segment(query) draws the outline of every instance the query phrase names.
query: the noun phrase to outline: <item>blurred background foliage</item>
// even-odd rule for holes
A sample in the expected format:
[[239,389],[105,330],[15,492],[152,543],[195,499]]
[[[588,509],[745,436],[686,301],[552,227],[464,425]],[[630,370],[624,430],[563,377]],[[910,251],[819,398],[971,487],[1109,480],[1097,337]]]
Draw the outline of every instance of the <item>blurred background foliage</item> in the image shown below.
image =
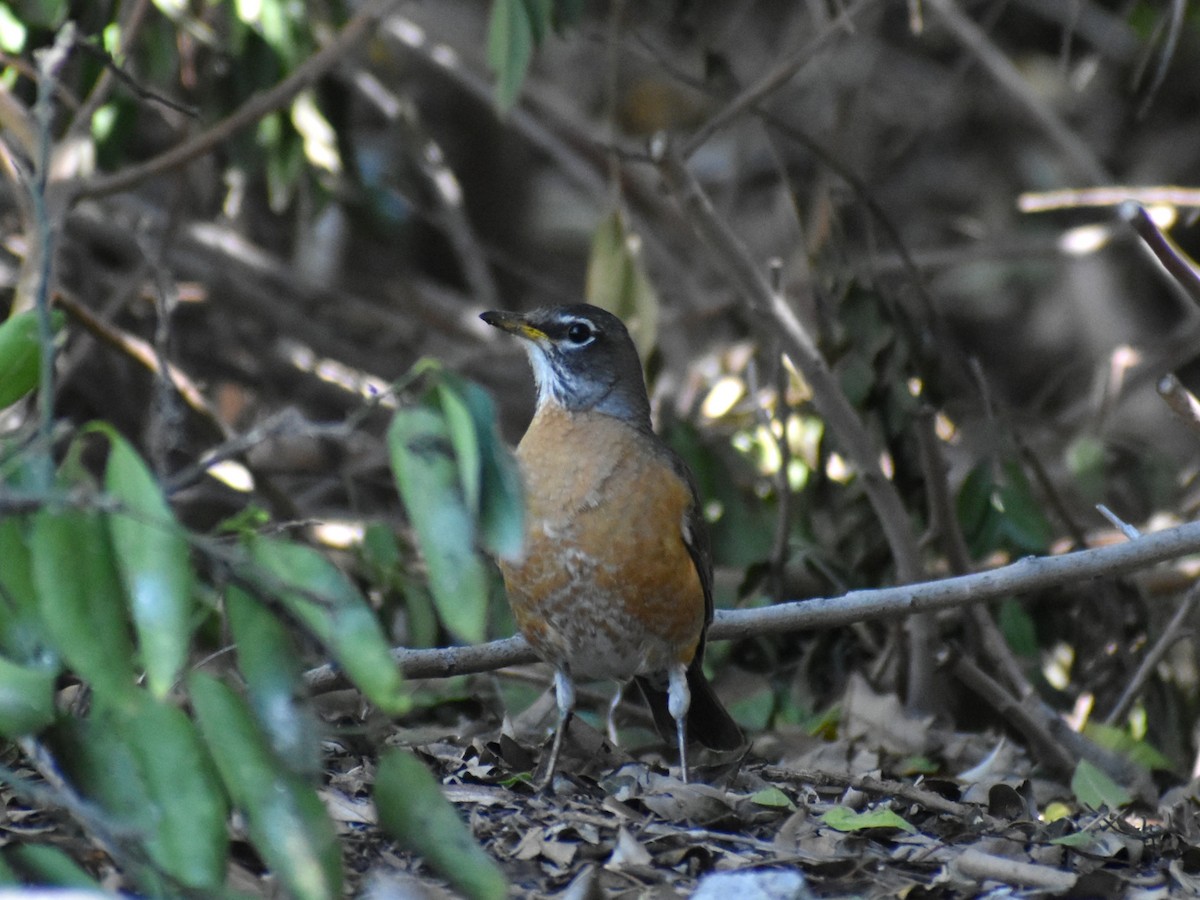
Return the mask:
[[[503,440],[516,441],[533,407],[532,383],[518,348],[485,332],[479,311],[591,300],[625,316],[644,356],[659,428],[696,471],[714,535],[719,606],[753,606],[893,583],[890,553],[853,470],[813,409],[810,389],[692,231],[645,157],[650,134],[671,132],[727,222],[805,322],[875,440],[935,575],[1118,539],[1096,502],[1142,528],[1195,517],[1197,438],[1154,393],[1164,372],[1194,384],[1200,323],[1194,303],[1162,274],[1111,208],[1128,190],[1023,212],[1017,198],[1046,190],[1194,185],[1200,175],[1200,15],[1194,5],[1122,0],[975,2],[936,4],[681,0],[670,4],[442,0],[424,4],[28,0],[0,3],[1,283],[12,314],[0,329],[0,648],[0,703],[10,768],[56,757],[70,781],[59,798],[143,892],[215,887],[225,878],[227,806],[244,809],[248,839],[297,896],[335,895],[343,878],[333,827],[317,802],[326,734],[343,735],[338,758],[373,768],[385,727],[354,704],[314,706],[303,672],[332,658],[378,711],[463,734],[492,727],[529,689],[496,679],[405,684],[383,660],[389,644],[432,647],[512,633],[494,570],[472,548],[504,553],[519,530],[519,502]],[[1027,675],[1056,709],[1109,711],[1196,573],[1185,564],[1003,601],[992,612]],[[886,623],[712,646],[717,684],[768,755],[836,730],[837,701],[856,672],[884,691],[902,691],[903,633]],[[1186,778],[1197,752],[1197,657],[1192,639],[1177,642],[1113,731],[1158,750],[1151,767]],[[1187,198],[1167,197],[1153,212],[1185,251],[1200,243]],[[953,684],[937,704],[961,728],[1002,725]],[[943,462],[953,524],[931,514],[925,433]],[[55,302],[54,377],[47,396],[35,311],[41,298]],[[383,821],[407,839],[401,784],[412,767],[392,760]],[[703,133],[733,98],[784,64],[777,85]],[[937,619],[938,638],[971,651],[973,629],[951,614]],[[181,787],[150,759],[149,735],[192,773]],[[504,888],[485,860],[465,890],[487,897]],[[365,30],[318,69],[306,69],[352,27]],[[211,145],[156,169],[160,155],[215,135]],[[282,821],[306,822],[302,847],[279,840]],[[162,809],[157,842],[123,840],[153,830],[146,808]],[[44,870],[19,852],[4,877]],[[76,790],[99,805],[99,820],[69,802]],[[31,201],[40,175],[49,181],[44,214]],[[56,76],[39,122],[37,90]]]

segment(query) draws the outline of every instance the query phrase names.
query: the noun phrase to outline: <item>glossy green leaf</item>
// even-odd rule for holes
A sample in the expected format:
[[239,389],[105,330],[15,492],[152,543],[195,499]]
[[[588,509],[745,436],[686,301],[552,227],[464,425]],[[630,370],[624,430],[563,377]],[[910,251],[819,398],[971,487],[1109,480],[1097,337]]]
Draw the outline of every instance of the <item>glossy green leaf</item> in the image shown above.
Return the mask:
[[111,442],[105,476],[107,490],[120,501],[121,508],[109,514],[108,524],[118,567],[126,589],[149,688],[157,698],[166,696],[188,660],[193,607],[193,575],[186,536],[177,522],[153,474],[129,443],[110,427],[100,427]]
[[837,806],[827,811],[822,817],[823,822],[836,830],[844,832],[852,832],[876,828],[892,828],[915,834],[917,829],[892,810],[882,807],[860,812],[847,807]]
[[54,692],[58,671],[57,667],[38,665],[22,665],[0,656],[0,735],[12,738],[39,732],[53,721],[55,713]]
[[[28,310],[10,317],[0,324],[0,409],[7,407],[23,397],[36,387],[39,381],[41,353],[36,310]],[[59,312],[54,318],[56,328],[63,320]]]
[[524,0],[493,0],[488,28],[487,61],[497,76],[496,95],[496,106],[501,113],[507,112],[514,105],[527,72],[533,51],[533,26]]
[[1072,776],[1071,785],[1073,794],[1082,805],[1097,811],[1106,808],[1115,810],[1132,803],[1132,798],[1128,791],[1095,765],[1085,760],[1080,760]]
[[341,853],[334,827],[314,790],[280,764],[257,726],[246,703],[225,684],[206,674],[197,672],[189,676],[188,683],[201,730],[216,761],[217,767],[235,805],[245,813],[248,833],[256,849],[281,882],[288,893],[299,900],[322,900],[341,897],[342,883]]
[[24,882],[31,885],[73,888],[102,895],[101,887],[83,868],[59,848],[46,844],[16,843],[4,848],[3,855],[5,860]]
[[500,900],[507,895],[506,878],[496,862],[481,848],[456,810],[442,794],[440,786],[426,767],[407,750],[390,750],[379,761],[373,797],[381,825],[405,847],[417,853],[465,896],[477,900]]
[[108,702],[117,702],[134,692],[133,650],[123,592],[103,516],[92,510],[44,508],[35,515],[31,541],[34,576],[42,625],[60,656]]
[[249,703],[275,754],[295,773],[313,776],[320,771],[320,723],[306,695],[303,679],[303,669],[297,649],[287,629],[276,616],[239,588],[233,587],[226,592],[226,608],[237,650],[239,668],[246,680]]
[[252,561],[267,573],[269,580],[262,585],[284,604],[288,611],[323,643],[354,684],[379,708],[389,714],[403,713],[409,708],[409,699],[403,691],[403,680],[375,614],[360,593],[342,572],[317,551],[303,545],[269,538],[247,536],[247,543]]
[[441,620],[459,638],[471,643],[482,642],[486,629],[488,590],[487,572],[476,550],[473,517],[465,502],[447,424],[437,410],[423,404],[398,410],[387,433],[392,466],[399,490],[427,564],[430,588]]

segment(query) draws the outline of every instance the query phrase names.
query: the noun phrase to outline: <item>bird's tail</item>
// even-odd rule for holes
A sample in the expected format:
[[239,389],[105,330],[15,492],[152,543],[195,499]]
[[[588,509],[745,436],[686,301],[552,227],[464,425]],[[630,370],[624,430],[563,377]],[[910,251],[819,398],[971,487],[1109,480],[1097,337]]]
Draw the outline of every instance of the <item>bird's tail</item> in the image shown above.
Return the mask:
[[[712,750],[727,751],[737,750],[745,745],[741,730],[720,700],[697,662],[687,669],[687,678],[691,699],[687,719],[687,736],[689,743],[698,743]],[[653,716],[657,730],[663,738],[673,744],[676,739],[676,725],[669,711],[667,687],[646,676],[637,676],[635,681]]]

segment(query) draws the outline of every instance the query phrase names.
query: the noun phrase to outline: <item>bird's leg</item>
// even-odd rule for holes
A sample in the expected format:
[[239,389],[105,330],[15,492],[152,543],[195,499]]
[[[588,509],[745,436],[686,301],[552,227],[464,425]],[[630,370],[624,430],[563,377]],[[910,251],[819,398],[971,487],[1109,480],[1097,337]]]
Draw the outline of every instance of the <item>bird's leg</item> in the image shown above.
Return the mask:
[[569,675],[563,669],[555,669],[555,688],[558,711],[558,720],[545,774],[538,784],[538,788],[544,788],[550,784],[557,766],[563,740],[573,713],[576,700],[574,685]]
[[614,747],[619,746],[618,736],[615,719],[617,710],[622,700],[627,683],[625,682],[617,682],[616,690],[609,705],[606,720],[606,729],[608,738]]
[[677,738],[681,772],[681,781],[688,783],[688,776],[686,727],[687,717],[691,699],[687,678],[687,667],[681,663],[669,668],[668,701],[668,709],[676,724]]

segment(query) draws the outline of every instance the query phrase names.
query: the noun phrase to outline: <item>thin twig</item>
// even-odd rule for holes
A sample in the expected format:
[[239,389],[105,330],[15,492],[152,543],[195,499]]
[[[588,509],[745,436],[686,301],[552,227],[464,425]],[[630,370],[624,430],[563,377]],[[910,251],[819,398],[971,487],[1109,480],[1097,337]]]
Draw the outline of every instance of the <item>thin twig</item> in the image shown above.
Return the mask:
[[1132,201],[1120,203],[1117,209],[1118,216],[1130,224],[1168,273],[1193,301],[1200,303],[1200,275],[1195,264],[1154,221],[1143,206]]
[[61,291],[56,295],[55,304],[61,307],[95,337],[124,354],[160,378],[167,378],[190,407],[210,424],[222,437],[229,438],[228,429],[200,390],[187,374],[172,364],[161,359],[152,346],[142,339],[110,324],[100,319],[85,306]]
[[1129,540],[1135,540],[1141,536],[1141,531],[1131,524],[1126,522],[1118,517],[1113,511],[1104,504],[1096,504],[1096,509]]
[[[94,115],[107,100],[116,76],[113,68],[106,67],[101,72],[88,95],[76,111],[65,133],[67,140],[89,133]],[[132,46],[145,19],[146,12],[151,8],[152,0],[136,0],[136,2],[121,5],[120,38],[120,53],[124,54]]]
[[1104,719],[1106,725],[1117,725],[1125,718],[1151,675],[1173,645],[1185,635],[1184,625],[1200,600],[1200,583],[1196,583],[1188,592],[1162,633],[1147,653],[1119,699]]
[[1167,404],[1170,409],[1195,431],[1200,432],[1200,400],[1184,386],[1177,376],[1172,373],[1168,373],[1159,379],[1156,387],[1159,394]]
[[1092,188],[1073,188],[1048,191],[1026,192],[1018,196],[1017,205],[1020,212],[1032,213],[1088,207],[1117,207],[1128,201],[1147,206],[1162,205],[1183,208],[1200,208],[1200,189],[1177,186],[1145,186],[1106,185]]
[[1184,23],[1187,5],[1186,0],[1172,0],[1166,30],[1159,62],[1145,96],[1139,105],[1137,113],[1138,118],[1144,118],[1166,77],[1167,71],[1175,54]]
[[1025,737],[1036,756],[1046,765],[1059,774],[1070,774],[1076,765],[1076,757],[1056,739],[1039,716],[1033,715],[1029,709],[997,682],[960,654],[956,654],[949,666],[955,677],[992,707]]
[[36,238],[33,235],[37,273],[33,291],[38,327],[40,354],[39,385],[39,443],[44,451],[37,461],[36,474],[43,488],[49,487],[53,462],[49,456],[54,417],[54,381],[55,347],[50,308],[50,287],[57,222],[52,222],[47,195],[52,146],[51,130],[54,111],[53,98],[58,72],[66,62],[75,34],[74,22],[68,21],[59,31],[52,46],[36,53],[40,77],[34,111],[37,128],[37,153],[30,189]]
[[300,65],[291,75],[268,90],[255,94],[228,116],[204,132],[149,160],[108,175],[99,176],[74,186],[74,198],[103,196],[127,190],[154,176],[173,170],[207,153],[239,131],[284,106],[357,48],[378,23],[399,0],[375,0],[367,5],[346,24],[335,39]]
[[842,11],[833,24],[775,66],[765,75],[740,93],[692,134],[680,150],[681,158],[688,159],[716,133],[727,125],[742,112],[757,105],[770,94],[788,82],[809,63],[817,60],[821,51],[835,36],[853,30],[852,19],[864,9],[873,4],[876,0],[858,0],[853,5]]

